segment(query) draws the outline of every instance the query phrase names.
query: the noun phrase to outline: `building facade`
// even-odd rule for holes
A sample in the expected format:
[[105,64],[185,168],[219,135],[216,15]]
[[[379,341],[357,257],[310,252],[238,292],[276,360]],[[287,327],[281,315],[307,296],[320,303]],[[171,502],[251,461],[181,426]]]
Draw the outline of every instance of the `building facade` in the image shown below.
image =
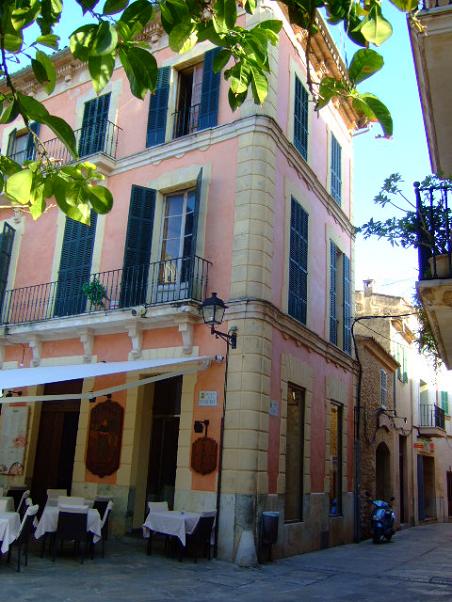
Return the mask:
[[[0,386],[15,404],[3,404],[0,485],[29,484],[36,501],[44,503],[46,488],[61,488],[89,498],[104,494],[114,499],[113,528],[119,534],[142,525],[147,499],[166,499],[176,510],[219,510],[218,555],[234,560],[244,532],[258,540],[261,511],[280,511],[279,534],[275,554],[286,555],[352,541],[353,372],[350,330],[353,251],[351,217],[351,134],[356,122],[347,102],[330,105],[315,115],[309,97],[302,37],[289,24],[276,3],[263,3],[253,16],[242,14],[247,25],[275,16],[284,22],[279,45],[271,51],[270,91],[261,108],[248,99],[234,114],[227,103],[227,83],[211,68],[216,51],[203,42],[184,55],[174,55],[157,22],[146,34],[159,66],[158,90],[142,102],[132,96],[122,68],[116,68],[109,86],[96,98],[87,71],[65,51],[55,56],[59,82],[49,99],[35,84],[30,71],[21,72],[15,80],[19,89],[34,92],[50,111],[66,119],[77,132],[80,155],[99,165],[116,202],[108,215],[92,215],[89,228],[72,221],[54,208],[35,223],[28,215],[6,209],[0,214],[4,261],[0,276],[2,305]],[[228,305],[222,332],[237,328],[237,344],[225,364],[226,345],[201,322],[200,304],[214,290]],[[18,162],[33,157],[34,148],[18,119],[0,129],[1,146]],[[314,69],[342,73],[344,66],[327,31],[320,20]],[[69,161],[63,149],[43,126],[39,134],[56,161]],[[11,453],[11,432],[23,430],[23,451]]]

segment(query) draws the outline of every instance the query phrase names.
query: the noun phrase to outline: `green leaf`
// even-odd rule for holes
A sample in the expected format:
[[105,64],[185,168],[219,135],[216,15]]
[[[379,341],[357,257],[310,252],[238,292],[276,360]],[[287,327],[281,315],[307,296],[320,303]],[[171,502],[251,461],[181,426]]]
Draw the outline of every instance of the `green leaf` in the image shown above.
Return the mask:
[[5,32],[3,38],[4,49],[10,52],[15,53],[19,52],[22,46],[23,40],[21,33],[13,33]]
[[388,138],[393,135],[393,121],[389,111],[382,101],[372,94],[369,93],[360,94],[352,100],[354,108],[365,115],[370,121],[378,121],[382,128],[384,137]]
[[75,137],[74,133],[72,129],[66,121],[61,118],[56,116],[49,115],[40,123],[47,125],[54,133],[64,144],[70,152],[75,159],[78,155]]
[[69,47],[74,57],[86,63],[91,53],[91,50],[94,44],[97,33],[97,25],[89,24],[80,27],[72,33],[69,39]]
[[94,89],[98,95],[111,79],[115,64],[115,58],[113,53],[112,55],[94,56],[89,57],[88,62],[89,71],[91,76]]
[[45,106],[34,98],[30,96],[25,95],[20,92],[17,92],[17,98],[22,111],[26,114],[29,119],[44,123],[43,119],[44,121],[49,114]]
[[103,10],[104,15],[110,15],[115,14],[125,9],[129,5],[129,0],[106,0]]
[[255,68],[251,66],[251,73],[252,77],[251,80],[253,96],[256,103],[261,104],[264,102],[268,92],[268,81],[264,74]]
[[316,105],[316,111],[322,108],[328,104],[332,98],[346,94],[348,94],[349,91],[343,81],[344,80],[338,80],[332,77],[328,76],[324,76],[321,81],[319,87],[319,93]]
[[11,101],[13,102],[9,101],[0,118],[0,124],[4,124],[11,123],[19,114],[19,104],[15,100]]
[[255,11],[257,5],[257,1],[255,0],[246,0],[245,5],[244,4],[245,9],[248,14],[253,14]]
[[76,0],[77,3],[81,6],[83,10],[83,14],[84,14],[88,11],[93,9],[97,5],[100,0]]
[[11,13],[11,24],[15,30],[19,31],[29,26],[36,18],[39,14],[41,8],[38,0],[30,0],[21,3],[17,2]]
[[53,49],[58,49],[60,39],[58,35],[52,34],[48,34],[46,35],[42,35],[37,37],[36,40],[37,43]]
[[36,53],[36,58],[32,60],[32,68],[35,75],[39,82],[43,84],[47,94],[51,94],[55,88],[56,78],[56,71],[54,63],[50,59],[44,52],[38,50]]
[[195,29],[195,25],[190,19],[181,22],[176,25],[171,31],[169,35],[169,42],[170,48],[176,52],[180,52],[186,42],[191,36]]
[[94,185],[89,187],[88,188],[88,198],[93,208],[96,213],[103,214],[108,213],[111,209],[113,205],[113,197],[110,191],[106,187],[99,185]]
[[151,3],[147,0],[137,0],[126,8],[121,17],[120,21],[126,24],[130,28],[132,38],[136,36],[143,31],[144,28],[152,18],[153,8]]
[[9,197],[14,201],[20,204],[25,205],[30,202],[31,186],[32,186],[33,174],[30,169],[24,169],[9,177],[6,183],[6,187],[5,191],[8,197]]
[[359,28],[361,33],[367,41],[376,45],[379,46],[384,42],[392,35],[393,31],[391,23],[384,18],[379,7],[375,5],[370,10],[368,16],[364,19]]
[[381,69],[384,63],[383,57],[378,53],[371,49],[360,49],[353,55],[351,63],[348,70],[350,79],[357,85]]
[[237,18],[237,7],[236,0],[224,0],[224,17],[226,25],[231,30],[235,25]]
[[108,55],[115,51],[118,41],[118,35],[114,25],[103,20],[98,27],[97,33],[93,44],[91,50],[90,54],[96,56]]
[[[138,98],[143,99],[148,90],[154,90],[156,81],[157,71],[155,60],[149,53],[141,48],[121,48],[119,52],[120,59],[123,66],[129,82],[132,94]],[[146,56],[144,59],[143,52]]]
[[413,11],[417,9],[419,4],[418,0],[390,0],[390,2],[400,10],[403,12],[408,12],[406,13]]
[[232,55],[230,51],[225,49],[221,49],[216,55],[214,59],[213,65],[213,69],[215,73],[219,72],[226,66],[230,59]]

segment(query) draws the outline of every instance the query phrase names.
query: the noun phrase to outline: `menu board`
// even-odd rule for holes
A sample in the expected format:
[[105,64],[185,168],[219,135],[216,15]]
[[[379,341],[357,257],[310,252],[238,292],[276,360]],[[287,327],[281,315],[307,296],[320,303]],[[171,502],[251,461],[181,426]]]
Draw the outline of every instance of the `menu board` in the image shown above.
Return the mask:
[[24,462],[27,439],[28,414],[29,410],[28,406],[15,406],[11,404],[3,404],[2,411],[0,418],[1,423],[0,440],[0,473],[11,475],[22,475],[24,470]]

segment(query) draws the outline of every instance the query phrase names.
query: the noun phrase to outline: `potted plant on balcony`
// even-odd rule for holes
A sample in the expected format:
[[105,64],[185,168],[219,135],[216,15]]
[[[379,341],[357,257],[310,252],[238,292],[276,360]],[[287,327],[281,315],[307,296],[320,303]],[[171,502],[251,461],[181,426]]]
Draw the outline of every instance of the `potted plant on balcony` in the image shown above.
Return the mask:
[[108,300],[107,292],[105,288],[102,284],[97,278],[94,278],[90,281],[82,284],[82,292],[87,298],[92,306],[99,307],[105,307],[104,303],[104,299]]
[[[394,173],[385,179],[384,183],[378,194],[374,198],[374,203],[383,207],[391,204],[401,215],[393,216],[383,221],[377,221],[372,218],[366,223],[355,230],[366,238],[373,236],[386,239],[394,246],[400,246],[404,248],[412,247],[419,250],[420,279],[426,279],[434,277],[447,277],[450,273],[449,257],[452,250],[452,213],[447,203],[448,192],[452,190],[452,180],[440,180],[437,176],[429,176],[415,186],[418,196],[417,203],[410,200],[404,193],[401,187],[403,181],[399,173]],[[436,191],[437,199],[433,198]]]

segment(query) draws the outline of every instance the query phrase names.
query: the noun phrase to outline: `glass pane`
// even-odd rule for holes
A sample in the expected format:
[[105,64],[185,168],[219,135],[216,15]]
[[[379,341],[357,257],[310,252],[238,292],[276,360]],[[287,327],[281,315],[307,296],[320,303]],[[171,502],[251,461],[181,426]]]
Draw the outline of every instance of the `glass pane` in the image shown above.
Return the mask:
[[192,190],[187,193],[187,207],[186,209],[187,213],[195,211],[194,210],[195,204],[196,190]]
[[183,213],[184,195],[182,194],[175,195],[169,196],[166,198],[166,216],[180,215]]
[[164,238],[179,238],[181,235],[181,228],[182,216],[178,215],[178,216],[169,217],[165,219],[164,230]]
[[161,260],[176,259],[179,255],[179,251],[180,243],[179,239],[169,239],[162,242],[162,249]]

